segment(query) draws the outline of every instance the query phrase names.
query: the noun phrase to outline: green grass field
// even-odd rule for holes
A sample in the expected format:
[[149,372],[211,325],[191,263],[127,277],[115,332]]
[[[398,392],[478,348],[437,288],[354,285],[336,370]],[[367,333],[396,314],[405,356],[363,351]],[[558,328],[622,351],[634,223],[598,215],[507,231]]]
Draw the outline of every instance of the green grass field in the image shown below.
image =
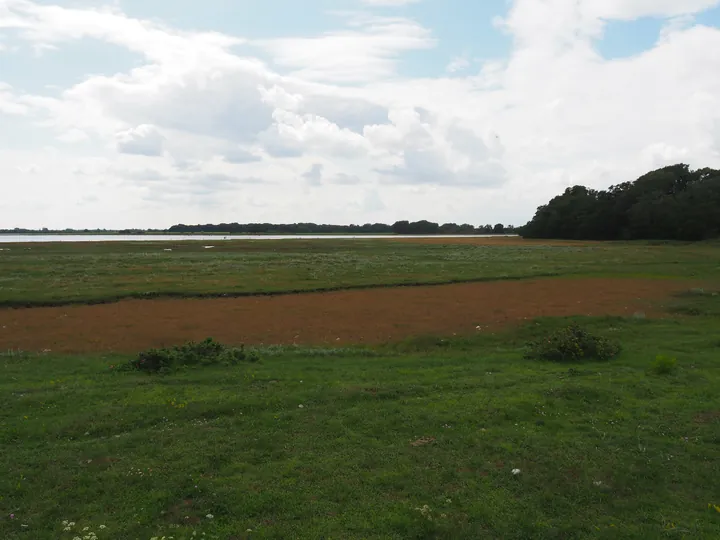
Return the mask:
[[[569,320],[543,319],[497,334],[450,340],[421,336],[406,342],[374,348],[313,349],[272,347],[259,349],[260,363],[186,370],[161,377],[117,370],[129,357],[0,354],[0,539],[72,539],[130,540],[211,538],[221,540],[252,538],[301,539],[603,539],[720,538],[720,297],[710,288],[675,298],[668,319],[614,318],[572,319],[587,329],[622,343],[622,355],[608,362],[551,363],[524,358],[525,344],[567,324]],[[719,283],[718,248],[711,245],[658,246],[610,244],[588,248],[442,246],[405,244],[327,244],[323,241],[301,251],[297,243],[209,252],[187,247],[187,252],[145,253],[141,246],[45,246],[22,253],[2,253],[3,302],[93,299],[152,290],[197,293],[258,290],[390,283],[394,280],[486,279],[547,273],[693,277]],[[321,261],[320,269],[337,268],[335,275],[319,272],[317,281],[308,281],[302,263],[295,274],[284,261]],[[239,280],[233,269],[245,264],[254,269],[271,268],[277,281]],[[658,355],[678,360],[666,374],[654,364]],[[155,269],[129,275],[145,259]],[[182,274],[197,276],[183,288]],[[87,282],[74,281],[85,266]],[[129,277],[147,276],[141,287]]]
[[717,244],[663,245],[609,243],[586,246],[548,246],[540,244],[505,246],[421,244],[386,240],[293,240],[289,241],[248,241],[218,242],[213,250],[205,249],[202,242],[155,242],[48,244],[8,245],[10,250],[0,252],[0,306],[58,304],[70,302],[94,302],[136,296],[190,296],[301,291],[389,285],[557,276],[587,275],[714,278],[720,274],[719,248]]

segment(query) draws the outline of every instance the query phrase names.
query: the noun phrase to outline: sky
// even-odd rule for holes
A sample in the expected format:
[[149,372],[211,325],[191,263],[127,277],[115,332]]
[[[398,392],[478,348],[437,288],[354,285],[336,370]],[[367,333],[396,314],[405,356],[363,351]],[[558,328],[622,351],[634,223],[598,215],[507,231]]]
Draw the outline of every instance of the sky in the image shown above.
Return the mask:
[[0,0],[0,228],[165,228],[177,223],[264,222],[360,223],[426,219],[437,222],[525,224],[539,206],[574,184],[602,189],[674,162],[720,169],[720,0],[263,0]]

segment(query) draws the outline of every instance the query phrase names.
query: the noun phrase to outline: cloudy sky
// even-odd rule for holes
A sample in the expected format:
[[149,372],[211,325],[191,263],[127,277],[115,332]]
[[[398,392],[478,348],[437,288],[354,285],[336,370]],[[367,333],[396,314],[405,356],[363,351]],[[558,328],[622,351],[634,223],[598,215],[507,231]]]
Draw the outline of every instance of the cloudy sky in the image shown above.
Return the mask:
[[363,223],[398,219],[523,224],[537,207],[572,183],[603,188],[664,165],[679,162],[720,168],[720,0],[0,0],[0,227],[166,227],[176,223],[239,221]]

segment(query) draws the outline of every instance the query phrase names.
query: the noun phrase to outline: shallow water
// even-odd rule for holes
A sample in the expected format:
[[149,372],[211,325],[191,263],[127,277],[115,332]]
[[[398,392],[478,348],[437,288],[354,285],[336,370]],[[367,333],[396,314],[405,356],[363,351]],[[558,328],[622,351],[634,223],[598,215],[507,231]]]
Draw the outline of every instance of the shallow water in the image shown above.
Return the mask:
[[164,235],[149,234],[145,235],[103,235],[69,234],[22,234],[18,235],[0,235],[0,243],[51,242],[122,242],[145,241],[212,241],[217,242],[225,240],[256,240],[329,239],[371,239],[394,238],[486,238],[496,236],[516,236],[514,235],[370,235],[344,235],[340,234],[316,235],[181,235],[168,234]]

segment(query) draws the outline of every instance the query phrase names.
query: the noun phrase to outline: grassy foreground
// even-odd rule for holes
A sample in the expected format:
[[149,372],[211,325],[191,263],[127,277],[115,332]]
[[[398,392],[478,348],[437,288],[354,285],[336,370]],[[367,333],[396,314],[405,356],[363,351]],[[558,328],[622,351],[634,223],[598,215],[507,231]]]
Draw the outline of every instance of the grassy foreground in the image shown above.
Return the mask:
[[[579,320],[584,326],[623,342],[626,351],[612,362],[560,365],[523,359],[523,344],[568,321],[540,320],[507,334],[452,341],[425,339],[377,350],[264,349],[261,362],[232,368],[210,368],[157,377],[113,370],[125,358],[0,356],[0,539],[70,539],[94,532],[100,540],[167,538],[305,538],[592,539],[720,538],[720,347],[718,297],[704,296],[682,300],[695,317],[661,321],[617,319]],[[652,369],[656,355],[677,357],[677,370],[663,375]]]
[[464,281],[583,275],[700,278],[713,278],[720,275],[717,243],[652,245],[645,243],[608,243],[583,246],[534,243],[510,245],[424,244],[385,239],[379,240],[218,241],[211,250],[203,242],[141,242],[5,244],[0,255],[0,306],[25,306],[107,301],[128,297],[248,294],[410,284],[444,283]]

